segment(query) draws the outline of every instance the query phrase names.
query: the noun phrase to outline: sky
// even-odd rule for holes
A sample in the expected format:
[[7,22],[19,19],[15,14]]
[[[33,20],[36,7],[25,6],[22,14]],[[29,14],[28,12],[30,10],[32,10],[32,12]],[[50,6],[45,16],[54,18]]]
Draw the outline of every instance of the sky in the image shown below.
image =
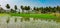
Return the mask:
[[26,6],[37,7],[41,7],[52,6],[53,7],[59,5],[60,7],[60,0],[0,0],[0,3],[1,7],[5,8],[6,4],[8,4],[12,7],[10,8],[14,8],[14,5],[17,5],[19,9],[21,5]]

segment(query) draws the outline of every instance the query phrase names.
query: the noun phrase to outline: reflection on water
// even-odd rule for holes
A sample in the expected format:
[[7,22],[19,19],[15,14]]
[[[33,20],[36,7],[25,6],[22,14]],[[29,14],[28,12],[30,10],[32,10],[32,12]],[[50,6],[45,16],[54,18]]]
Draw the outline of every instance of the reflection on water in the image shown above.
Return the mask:
[[[56,23],[55,21],[51,20],[52,21],[38,19],[36,20],[35,20],[32,18],[28,18],[24,17],[26,18],[21,17],[17,17],[13,16],[12,17],[8,16],[0,16],[0,28],[60,28],[60,23]],[[7,22],[8,22],[8,23],[7,24]]]

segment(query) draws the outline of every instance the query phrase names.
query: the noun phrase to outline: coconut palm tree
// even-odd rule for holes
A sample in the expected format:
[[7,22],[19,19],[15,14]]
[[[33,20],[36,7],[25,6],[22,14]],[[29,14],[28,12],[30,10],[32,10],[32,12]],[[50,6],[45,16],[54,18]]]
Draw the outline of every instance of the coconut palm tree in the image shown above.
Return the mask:
[[41,13],[44,13],[45,11],[44,7],[42,10],[41,8]]
[[53,11],[54,15],[55,17],[56,15],[57,10],[56,7],[53,7],[52,11],[53,9],[52,13]]
[[10,9],[10,5],[8,3],[6,6],[7,9]]
[[24,13],[24,8],[22,4],[20,8],[22,9],[22,13]]
[[28,13],[30,13],[29,10],[30,10],[30,6],[28,6]]
[[10,9],[10,7],[8,3],[6,6],[7,9]]
[[14,6],[15,10],[15,14],[16,13],[17,7],[17,5]]
[[57,6],[56,8],[58,13],[59,12],[60,14],[60,6]]
[[[10,5],[8,3],[6,6],[7,9],[10,9]],[[8,10],[7,12],[9,13]]]
[[54,14],[57,10],[56,7],[54,7],[53,10]]
[[29,14],[30,7],[31,6],[25,6],[24,8]]
[[42,13],[43,7],[39,7],[39,12]]
[[40,9],[41,8],[35,7],[33,8],[36,13],[39,13]]
[[51,6],[49,6],[49,10],[47,11],[52,12],[53,11]]
[[33,8],[34,12],[36,12],[36,7]]

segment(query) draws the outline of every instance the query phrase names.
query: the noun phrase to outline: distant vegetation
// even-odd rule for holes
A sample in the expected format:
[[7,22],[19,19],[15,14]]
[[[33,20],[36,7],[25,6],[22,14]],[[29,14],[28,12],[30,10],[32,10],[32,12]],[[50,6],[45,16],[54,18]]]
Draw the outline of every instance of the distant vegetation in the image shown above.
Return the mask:
[[[32,8],[29,6],[25,6],[21,5],[19,10],[17,6],[18,5],[14,5],[14,9],[11,8],[9,4],[8,3],[5,7],[9,10],[5,10],[3,7],[2,8],[0,4],[0,13],[5,13],[15,16],[23,16],[25,13],[25,17],[34,17],[37,18],[35,17],[42,18],[40,17],[45,18],[45,17],[49,18],[50,17],[51,18],[55,16],[56,18],[56,16],[59,17],[60,17],[60,6],[52,7],[51,6],[47,7],[36,7]],[[18,9],[19,11],[17,11]],[[21,9],[22,10],[20,10],[20,9]],[[23,12],[20,12],[21,11]],[[30,15],[31,14],[33,15]],[[38,16],[38,14],[39,14],[39,15]],[[44,16],[44,14],[45,14],[45,15]],[[48,15],[47,16],[47,14],[48,14]],[[26,16],[26,15],[27,15],[28,16]],[[49,17],[49,15],[50,15],[50,16]],[[52,15],[52,16],[51,17],[51,15]]]
[[[60,6],[52,7],[50,5],[49,7],[34,7],[34,8],[31,8],[30,6],[24,6],[22,5],[20,6],[20,9],[18,9],[18,6],[17,5],[14,5],[14,9],[11,8],[10,5],[8,4],[5,7],[9,10],[6,10],[3,7],[1,7],[1,5],[0,5],[0,17],[3,17],[0,20],[2,20],[1,22],[3,23],[0,23],[0,24],[3,24],[1,25],[3,27],[3,25],[8,27],[7,28],[9,28],[9,27],[14,27],[15,28],[16,27],[17,28],[18,25],[19,28],[21,27],[21,28],[24,28],[25,27],[25,28],[30,28],[31,27],[32,28],[32,27],[35,28],[36,25],[36,28],[40,28],[41,27],[41,28],[44,28],[45,27],[45,28],[47,27],[47,28],[55,28],[56,27],[57,28],[58,27],[59,28],[60,24],[59,23],[58,24],[53,21],[60,22]],[[3,20],[4,17],[7,16],[8,17],[7,19],[6,22],[8,24],[4,25],[5,21],[6,18]],[[21,10],[22,12],[20,12]],[[21,16],[22,18],[20,18]],[[40,19],[39,21],[38,19]],[[22,21],[20,22],[20,20]],[[49,22],[50,20],[51,22]],[[10,24],[10,22],[12,23]],[[16,11],[19,10],[19,11]],[[33,17],[33,20],[32,20]],[[22,9],[20,10],[20,9]],[[16,21],[14,22],[14,21]],[[28,21],[30,21],[28,22]],[[16,22],[18,22],[16,23]],[[17,25],[15,26],[15,25]],[[31,18],[31,19],[30,18]],[[12,19],[12,20],[11,19]],[[46,20],[46,21],[45,21]],[[26,22],[27,21],[27,22]],[[4,23],[3,22],[4,22]],[[42,25],[41,25],[42,24]],[[52,25],[53,24],[53,25]],[[10,26],[9,26],[10,25]],[[48,27],[47,26],[48,26]],[[5,27],[4,28],[5,28]]]
[[[1,7],[1,5],[0,5],[0,13],[7,13],[8,12],[8,13],[36,13],[37,14],[37,13],[44,13],[45,14],[45,13],[57,13],[57,12],[60,13],[60,6],[52,7],[50,5],[49,7],[35,7],[31,9],[31,7],[30,6],[24,6],[22,5],[20,7],[22,10],[19,9],[19,12],[18,11],[16,11],[18,8],[17,5],[14,6],[14,9],[10,8],[10,5],[8,4],[5,7],[10,10],[9,11],[4,9],[4,8]],[[20,12],[21,10],[22,12]],[[24,10],[26,10],[24,11]],[[30,10],[32,10],[30,11]],[[27,11],[25,12],[25,11]]]

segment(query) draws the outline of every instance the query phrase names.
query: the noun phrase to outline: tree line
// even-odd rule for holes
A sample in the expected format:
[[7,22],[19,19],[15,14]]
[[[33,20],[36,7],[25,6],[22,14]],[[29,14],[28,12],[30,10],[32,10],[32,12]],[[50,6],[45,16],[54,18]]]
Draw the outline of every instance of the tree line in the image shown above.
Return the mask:
[[[47,7],[35,7],[31,9],[31,7],[29,6],[25,6],[21,5],[20,7],[22,9],[22,13],[58,13],[56,12],[60,13],[60,6],[52,7],[51,6]],[[0,13],[17,13],[16,9],[17,11],[18,8],[16,4],[14,7],[14,9],[11,8],[10,10],[10,5],[8,3],[5,7],[11,11],[7,11],[1,7],[0,8]],[[20,10],[21,12],[20,8],[18,14],[19,13],[21,13]],[[27,12],[24,12],[25,9]],[[0,4],[0,6],[1,6],[1,5]],[[30,12],[30,10],[31,10],[31,11]]]

